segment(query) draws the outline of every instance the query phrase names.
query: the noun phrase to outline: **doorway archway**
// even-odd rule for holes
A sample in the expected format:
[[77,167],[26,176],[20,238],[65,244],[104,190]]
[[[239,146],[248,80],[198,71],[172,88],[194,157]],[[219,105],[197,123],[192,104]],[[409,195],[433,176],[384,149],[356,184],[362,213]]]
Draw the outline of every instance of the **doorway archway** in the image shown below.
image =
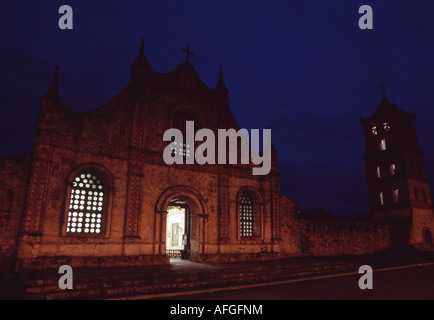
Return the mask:
[[166,254],[171,258],[186,260],[190,260],[191,236],[191,210],[187,203],[181,198],[174,198],[169,204],[167,209],[166,228]]
[[[206,232],[205,221],[208,217],[203,198],[198,191],[193,188],[185,186],[174,186],[165,190],[158,200],[156,206],[157,222],[159,233],[157,235],[158,251],[159,253],[179,258],[188,259],[192,261],[200,261],[199,256],[205,253],[205,240]],[[177,247],[172,245],[178,243]]]

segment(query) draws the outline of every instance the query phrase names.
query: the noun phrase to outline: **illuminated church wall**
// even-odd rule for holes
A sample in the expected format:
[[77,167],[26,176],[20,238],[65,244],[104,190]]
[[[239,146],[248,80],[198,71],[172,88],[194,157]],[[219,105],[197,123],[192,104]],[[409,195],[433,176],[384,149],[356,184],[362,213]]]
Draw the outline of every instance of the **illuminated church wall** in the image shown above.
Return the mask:
[[[0,213],[0,227],[1,263],[4,268],[41,268],[54,265],[69,264],[73,266],[107,266],[161,264],[170,263],[166,253],[168,237],[167,210],[173,198],[182,198],[192,211],[190,260],[201,262],[220,262],[282,258],[288,256],[358,254],[381,250],[395,243],[406,243],[401,234],[411,235],[409,243],[420,244],[427,229],[434,234],[432,210],[419,202],[416,210],[399,213],[407,218],[404,225],[380,221],[369,221],[353,223],[315,223],[295,218],[301,207],[280,192],[279,172],[277,166],[277,151],[272,147],[272,171],[266,176],[252,176],[252,165],[175,164],[170,166],[164,162],[162,154],[167,144],[162,138],[166,129],[183,125],[179,121],[194,120],[198,128],[220,129],[239,128],[229,106],[229,98],[221,68],[215,89],[204,84],[191,63],[185,62],[170,72],[164,74],[153,71],[145,56],[142,42],[140,53],[131,68],[131,81],[118,95],[102,106],[90,112],[75,112],[63,106],[58,87],[58,68],[56,68],[51,86],[41,102],[33,153],[1,160]],[[369,174],[376,175],[376,164],[367,161],[366,169]],[[378,192],[376,184],[369,184],[371,203]],[[412,180],[403,186],[423,187]],[[369,140],[367,144],[379,148],[378,141]],[[404,136],[405,146],[413,137],[409,140]],[[401,169],[397,161],[397,173]],[[386,148],[393,146],[393,140]]]

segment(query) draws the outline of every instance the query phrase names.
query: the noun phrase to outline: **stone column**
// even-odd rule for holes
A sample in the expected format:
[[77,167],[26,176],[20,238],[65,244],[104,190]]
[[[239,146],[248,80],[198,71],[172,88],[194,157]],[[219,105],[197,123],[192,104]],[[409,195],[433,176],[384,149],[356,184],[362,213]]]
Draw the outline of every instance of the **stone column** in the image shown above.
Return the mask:
[[205,253],[206,232],[206,222],[209,216],[209,215],[201,213],[202,214],[198,214],[199,219],[200,217],[199,224],[199,245],[201,249],[201,254],[204,255]]
[[141,210],[141,197],[143,173],[143,166],[144,128],[146,108],[145,97],[146,93],[138,92],[138,97],[135,103],[131,143],[129,155],[129,165],[127,177],[127,203],[126,210],[125,233],[125,238],[139,238],[140,231],[139,228],[139,222]]
[[140,202],[140,198],[141,183],[142,177],[137,175],[128,174],[128,179],[127,202],[126,214],[125,233],[125,237],[134,238],[139,238],[139,220],[141,209]]
[[281,240],[280,229],[281,222],[280,219],[280,197],[279,182],[279,178],[277,174],[276,174],[272,176],[271,181],[271,194],[272,226],[273,224],[272,232],[272,236],[273,242],[279,241]]
[[47,190],[49,182],[49,177],[51,169],[52,159],[51,161],[52,150],[49,145],[50,139],[50,135],[48,131],[38,130],[36,133],[36,141],[34,149],[32,165],[29,182],[22,228],[19,236],[17,248],[17,263],[16,270],[20,269],[19,261],[25,259],[33,258],[37,256],[39,251],[40,239],[42,235]]
[[219,242],[225,242],[230,240],[228,227],[229,213],[229,181],[228,175],[223,173],[219,173],[218,197],[218,228],[219,232],[218,237]]
[[49,174],[51,169],[51,148],[49,145],[50,137],[48,132],[44,131],[38,131],[34,151],[34,156],[29,183],[24,219],[23,230],[22,230],[24,234],[35,235],[40,235],[42,231],[42,222],[45,211],[45,202],[49,178]]
[[155,237],[158,243],[158,252],[157,250],[158,255],[160,255],[165,254],[166,244],[165,238],[166,236],[165,230],[166,226],[167,216],[168,212],[165,210],[163,211],[156,211],[155,215],[156,221],[156,226],[158,226],[157,230],[156,231],[156,237]]

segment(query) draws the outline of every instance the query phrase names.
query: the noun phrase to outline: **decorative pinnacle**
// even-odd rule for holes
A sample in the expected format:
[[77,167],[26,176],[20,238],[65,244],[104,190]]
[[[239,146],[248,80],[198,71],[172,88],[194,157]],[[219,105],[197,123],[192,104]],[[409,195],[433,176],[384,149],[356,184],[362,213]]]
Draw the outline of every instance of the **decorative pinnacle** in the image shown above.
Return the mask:
[[142,36],[141,41],[141,47],[139,55],[141,56],[144,55],[144,39]]
[[60,96],[58,90],[58,72],[60,69],[60,67],[56,65],[54,68],[55,70],[50,88],[49,89],[47,92],[46,96],[54,100],[60,100]]
[[385,95],[386,90],[383,84],[381,87],[384,99],[385,97],[386,99],[386,93]]
[[144,50],[144,39],[142,36],[141,40],[141,44],[139,53],[136,59],[133,63],[131,68],[131,80],[136,80],[140,78],[143,78],[144,74],[150,69],[150,65],[146,58]]
[[54,66],[55,71],[52,82],[52,87],[55,87],[57,90],[58,78],[58,72],[60,69],[60,67],[56,65],[55,68]]
[[216,88],[218,90],[223,90],[223,92],[227,93],[227,90],[223,80],[223,68],[224,67],[220,66],[219,76],[218,78],[218,82]]
[[219,83],[222,82],[223,84],[223,69],[222,71],[223,67],[221,66],[220,65],[219,77],[218,81]]

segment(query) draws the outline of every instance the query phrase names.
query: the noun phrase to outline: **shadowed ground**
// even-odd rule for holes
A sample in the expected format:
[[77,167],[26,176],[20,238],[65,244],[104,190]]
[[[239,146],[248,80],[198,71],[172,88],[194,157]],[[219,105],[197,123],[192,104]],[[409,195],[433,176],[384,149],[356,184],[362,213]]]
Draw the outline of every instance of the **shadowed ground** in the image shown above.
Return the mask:
[[357,284],[361,275],[353,275],[313,280],[309,280],[286,284],[265,286],[235,290],[184,296],[177,296],[176,300],[434,300],[434,265],[429,266],[413,267],[402,269],[373,272],[373,290],[361,290]]
[[[401,277],[404,282],[402,286],[407,287],[410,296],[430,298],[423,289],[429,287],[429,282],[424,282],[425,277],[432,281],[432,267],[422,268],[419,277],[414,277],[415,269],[387,271],[375,273],[378,269],[400,266],[429,263],[434,263],[434,252],[420,252],[410,249],[398,249],[370,255],[326,257],[302,257],[268,261],[219,264],[203,264],[180,260],[172,260],[170,265],[156,266],[101,268],[73,268],[74,290],[60,290],[58,284],[60,276],[57,268],[38,270],[30,270],[19,273],[8,273],[0,274],[0,299],[159,299],[177,299],[182,296],[201,293],[193,299],[214,299],[214,295],[206,296],[211,292],[243,289],[215,296],[215,299],[339,299],[364,298],[357,285],[360,275],[357,273],[361,265],[371,265],[375,274],[374,284],[375,292],[379,296],[367,297],[381,299],[390,297],[386,291],[389,281],[394,295],[405,292],[392,285]],[[303,282],[297,281],[314,277],[331,277],[344,273],[351,273],[351,276]],[[268,286],[270,282],[280,283],[276,286]],[[387,278],[390,272],[392,279]],[[418,283],[421,285],[411,286]]]

